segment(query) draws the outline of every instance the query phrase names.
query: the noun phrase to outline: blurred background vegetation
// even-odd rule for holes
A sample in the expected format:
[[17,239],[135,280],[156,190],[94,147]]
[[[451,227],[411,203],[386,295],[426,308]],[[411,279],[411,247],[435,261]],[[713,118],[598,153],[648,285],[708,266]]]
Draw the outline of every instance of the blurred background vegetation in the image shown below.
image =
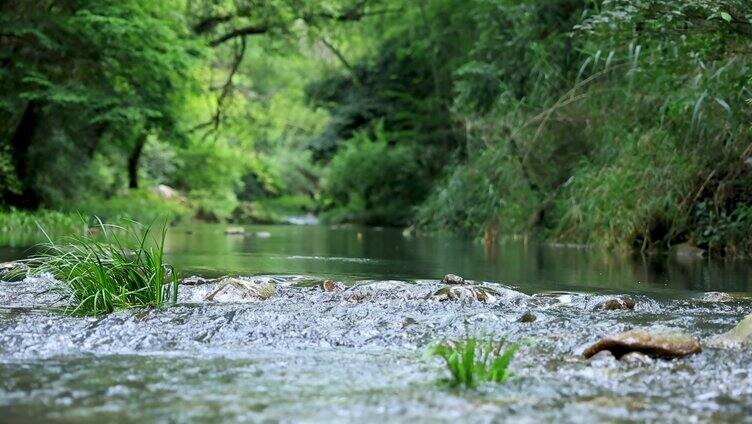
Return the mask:
[[8,0],[0,3],[0,174],[0,223],[7,232],[37,220],[64,229],[79,228],[75,216],[148,221],[161,217],[226,222],[279,222],[290,216],[312,213],[327,221],[415,227],[423,231],[452,231],[493,242],[504,236],[535,235],[554,241],[597,244],[610,248],[655,251],[689,243],[719,255],[746,256],[752,252],[752,10],[746,0],[86,0]]

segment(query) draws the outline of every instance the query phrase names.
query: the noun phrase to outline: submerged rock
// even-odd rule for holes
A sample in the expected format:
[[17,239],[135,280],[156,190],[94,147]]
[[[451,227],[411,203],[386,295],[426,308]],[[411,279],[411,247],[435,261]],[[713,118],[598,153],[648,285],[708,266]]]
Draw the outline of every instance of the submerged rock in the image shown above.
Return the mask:
[[526,323],[531,323],[537,320],[537,316],[530,312],[531,311],[527,311],[521,315],[518,319],[517,322]]
[[256,282],[232,277],[228,277],[219,282],[216,289],[203,298],[207,301],[214,301],[219,294],[234,291],[237,296],[230,296],[229,301],[244,299],[266,300],[273,296],[276,291],[276,285],[269,281]]
[[481,287],[466,285],[454,285],[441,288],[429,296],[430,299],[442,301],[451,300],[474,300],[482,302],[492,302],[496,300],[495,294],[490,290]]
[[712,347],[721,348],[735,348],[750,344],[752,341],[752,314],[745,317],[742,321],[729,331],[725,333],[711,337],[707,340],[707,344]]
[[446,274],[443,278],[441,282],[446,285],[462,285],[466,282],[464,278],[460,276],[453,274]]
[[655,358],[678,358],[700,352],[701,348],[699,341],[695,338],[686,334],[677,332],[649,332],[645,330],[633,330],[604,337],[583,351],[584,358],[589,358],[601,351],[606,350],[610,351],[615,357],[620,358],[631,352],[639,352]]
[[594,309],[597,310],[633,310],[636,304],[632,298],[626,297],[616,297],[604,301],[596,305]]

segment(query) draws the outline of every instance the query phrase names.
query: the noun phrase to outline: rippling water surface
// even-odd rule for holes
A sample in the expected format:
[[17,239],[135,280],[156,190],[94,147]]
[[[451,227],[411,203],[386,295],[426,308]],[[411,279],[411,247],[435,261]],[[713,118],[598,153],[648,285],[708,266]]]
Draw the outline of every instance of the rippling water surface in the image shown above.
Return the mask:
[[[640,366],[613,361],[589,362],[580,358],[582,349],[603,335],[634,328],[681,330],[702,339],[727,330],[752,309],[747,262],[710,262],[698,259],[621,257],[579,248],[545,246],[518,241],[487,250],[483,245],[447,237],[405,237],[397,230],[322,227],[246,227],[246,235],[225,235],[223,226],[202,225],[172,228],[169,239],[170,260],[187,275],[205,276],[182,286],[178,305],[159,309],[122,311],[102,318],[71,318],[48,308],[66,301],[50,289],[57,283],[46,278],[30,278],[20,282],[0,282],[0,422],[184,422],[189,421],[396,422],[467,422],[746,421],[752,412],[752,349],[723,350],[707,348],[692,357]],[[506,384],[486,386],[470,391],[449,390],[435,383],[445,375],[439,361],[424,354],[430,343],[467,334],[503,336],[523,344],[512,366],[516,377]],[[429,296],[441,287],[440,276],[450,272],[471,278],[497,294],[492,302],[432,300]],[[261,302],[229,289],[213,301],[205,300],[221,275],[238,275],[277,286],[274,296]],[[618,293],[626,293],[636,300],[635,310],[603,311],[595,306]],[[325,293],[316,284],[325,278],[346,282],[346,290]],[[707,301],[706,291],[734,292],[735,299],[723,302]],[[517,322],[526,310],[537,316],[533,323]],[[22,250],[0,252],[7,260],[24,255]]]

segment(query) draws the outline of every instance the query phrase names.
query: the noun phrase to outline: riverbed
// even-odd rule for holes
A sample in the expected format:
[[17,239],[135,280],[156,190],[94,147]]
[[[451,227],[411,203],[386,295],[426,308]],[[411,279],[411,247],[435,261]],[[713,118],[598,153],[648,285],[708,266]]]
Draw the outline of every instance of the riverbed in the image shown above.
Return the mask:
[[[612,360],[587,361],[581,350],[604,335],[635,328],[680,330],[702,340],[729,329],[752,309],[749,268],[745,262],[715,262],[696,258],[626,257],[573,246],[551,246],[518,239],[492,247],[457,238],[409,236],[396,229],[313,226],[250,226],[241,234],[225,234],[225,226],[204,224],[171,228],[168,240],[169,259],[187,278],[176,305],[157,309],[123,311],[99,318],[69,317],[49,308],[65,301],[52,289],[56,283],[45,276],[0,285],[0,422],[184,422],[188,421],[339,422],[703,422],[746,421],[752,414],[752,350],[704,348],[702,352],[682,359],[639,365]],[[446,375],[440,360],[427,354],[430,344],[467,335],[499,337],[522,344],[511,367],[515,376],[506,383],[459,391],[439,384]],[[467,277],[496,295],[488,303],[467,299],[440,301],[430,296],[442,287],[440,277],[449,272]],[[205,299],[223,275],[241,276],[250,281],[273,284],[277,289],[271,299],[261,300],[228,294],[210,301]],[[634,310],[604,310],[598,306],[617,295],[635,300]],[[320,289],[321,280],[341,281],[344,289],[331,292]],[[24,250],[3,250],[5,261],[26,255]],[[729,292],[733,296],[718,298],[706,292]],[[526,312],[535,316],[535,321],[519,320]]]

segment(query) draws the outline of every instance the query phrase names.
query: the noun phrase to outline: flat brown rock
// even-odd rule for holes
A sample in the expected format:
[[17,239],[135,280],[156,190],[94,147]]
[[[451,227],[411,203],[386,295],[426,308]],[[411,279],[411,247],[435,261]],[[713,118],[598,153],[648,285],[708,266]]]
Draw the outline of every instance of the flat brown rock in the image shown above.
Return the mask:
[[655,358],[678,358],[700,352],[701,348],[699,341],[695,338],[682,333],[668,332],[650,332],[643,330],[633,330],[604,337],[583,351],[584,358],[589,358],[599,352],[605,350],[610,351],[615,357],[619,358],[631,352],[639,352]]

